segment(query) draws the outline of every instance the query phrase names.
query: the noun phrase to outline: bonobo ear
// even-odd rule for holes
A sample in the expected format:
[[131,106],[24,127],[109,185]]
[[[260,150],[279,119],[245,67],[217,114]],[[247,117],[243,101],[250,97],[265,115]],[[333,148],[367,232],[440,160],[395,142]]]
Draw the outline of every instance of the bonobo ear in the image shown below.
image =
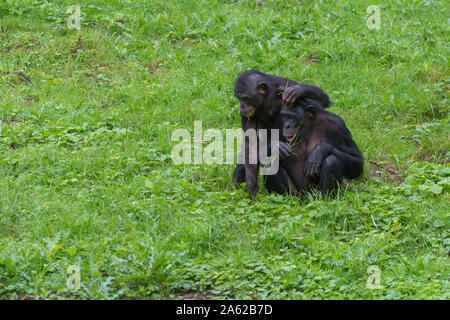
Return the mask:
[[267,91],[267,87],[266,83],[262,82],[260,82],[259,84],[258,82],[257,89],[259,93],[260,94],[264,96],[266,95],[268,90]]
[[311,118],[313,118],[315,116],[316,110],[315,106],[313,105],[308,105],[305,110],[307,115]]

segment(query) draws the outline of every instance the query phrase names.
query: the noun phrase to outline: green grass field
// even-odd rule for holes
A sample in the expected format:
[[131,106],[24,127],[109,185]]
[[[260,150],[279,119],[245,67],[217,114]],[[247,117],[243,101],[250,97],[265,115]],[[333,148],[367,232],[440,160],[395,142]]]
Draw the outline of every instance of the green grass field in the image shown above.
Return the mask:
[[[0,0],[0,299],[145,299],[149,298],[338,299],[450,299],[449,138],[449,7],[447,1],[292,1],[175,1],[118,1],[82,0],[74,1]],[[173,129],[183,128],[193,132],[194,121],[202,121],[204,130],[215,127],[223,131],[240,127],[239,104],[233,93],[234,78],[245,69],[256,69],[321,87],[335,103],[328,110],[342,116],[365,157],[365,176],[344,186],[334,200],[323,200],[314,195],[304,199],[267,193],[264,187],[253,203],[244,189],[236,190],[231,181],[234,165],[175,165],[171,159]],[[368,5],[378,5],[381,10],[381,28],[370,30],[366,25]],[[68,4],[81,7],[81,30],[67,29]],[[80,267],[81,287],[67,286],[69,266]],[[380,268],[380,289],[366,285],[377,275],[367,270],[371,265]]]

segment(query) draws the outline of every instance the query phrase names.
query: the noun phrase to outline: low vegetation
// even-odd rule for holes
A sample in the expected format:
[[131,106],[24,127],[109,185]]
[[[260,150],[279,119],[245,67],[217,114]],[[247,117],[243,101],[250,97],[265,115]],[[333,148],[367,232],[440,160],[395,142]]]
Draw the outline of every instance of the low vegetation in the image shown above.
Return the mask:
[[[448,1],[395,1],[207,1],[118,1],[84,0],[72,1],[2,0],[0,8],[0,297],[7,299],[237,298],[280,299],[450,299],[449,252],[450,248],[449,207],[450,170],[449,159],[449,126]],[[236,190],[231,181],[233,165],[175,165],[171,159],[173,129],[183,128],[193,132],[194,121],[202,121],[203,128],[231,129],[240,127],[239,107],[232,91],[235,75],[248,68],[284,76],[321,87],[335,103],[329,109],[344,118],[365,158],[365,173],[361,179],[344,185],[335,199],[321,199],[314,194],[304,199],[267,193],[263,187],[254,202],[243,189]],[[367,6],[375,4],[381,8],[381,24],[378,30],[366,27]],[[67,28],[67,5],[81,6],[81,30]],[[80,288],[67,287],[69,266],[79,266],[81,279]],[[380,270],[379,288],[368,285],[375,275],[367,270],[373,265]]]

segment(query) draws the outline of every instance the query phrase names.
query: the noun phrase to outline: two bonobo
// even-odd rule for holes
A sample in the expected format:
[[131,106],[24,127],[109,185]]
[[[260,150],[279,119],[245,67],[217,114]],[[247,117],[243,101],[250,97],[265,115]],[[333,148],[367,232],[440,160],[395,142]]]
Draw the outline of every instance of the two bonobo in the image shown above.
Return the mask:
[[[329,97],[318,87],[298,83],[292,80],[278,76],[265,74],[254,70],[249,70],[240,74],[235,81],[234,95],[239,99],[242,126],[243,130],[254,129],[277,129],[283,133],[279,142],[279,154],[280,158],[279,169],[275,175],[264,175],[264,183],[269,192],[274,191],[281,194],[290,192],[295,195],[313,188],[318,188],[323,195],[328,194],[332,195],[344,178],[351,179],[355,178],[362,174],[363,168],[363,156],[354,141],[342,118],[324,109],[330,106]],[[255,164],[249,163],[249,142],[244,141],[244,154],[245,164],[237,164],[233,174],[233,180],[238,184],[245,182],[252,199],[256,196],[258,189],[258,177],[259,161]]]

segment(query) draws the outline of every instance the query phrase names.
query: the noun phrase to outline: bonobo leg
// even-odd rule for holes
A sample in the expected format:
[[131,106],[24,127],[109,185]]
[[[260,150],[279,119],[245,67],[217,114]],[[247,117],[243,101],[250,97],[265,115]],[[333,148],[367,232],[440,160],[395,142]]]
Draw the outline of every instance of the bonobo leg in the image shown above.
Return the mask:
[[[242,117],[242,126],[244,131],[244,135],[240,153],[238,163],[233,173],[233,181],[237,188],[242,183],[246,182],[246,186],[253,200],[258,192],[258,172],[259,168],[258,161],[258,144],[256,132],[257,127],[257,123],[256,119],[247,119],[246,117]],[[248,131],[249,129],[254,130],[255,135],[252,135],[252,131]],[[249,136],[247,136],[247,132],[249,132]],[[255,137],[252,139],[249,137]]]
[[[233,181],[237,188],[241,184],[245,182],[246,182],[246,170],[245,165],[244,163],[238,163],[233,173]],[[250,123],[250,127],[256,128],[256,123],[250,122],[249,122],[248,118],[244,117],[241,117],[241,125],[243,130],[245,131],[249,125]],[[245,149],[240,151],[240,153],[246,152],[245,151]],[[243,156],[243,154],[241,155],[239,156]]]
[[243,183],[246,182],[245,169],[245,165],[243,164],[237,164],[237,165],[233,173],[233,182],[238,186]]
[[320,173],[319,188],[323,195],[330,194],[328,193],[334,194],[333,193],[342,182],[343,178],[343,163],[340,159],[333,155],[329,155],[323,162],[320,169]]
[[267,175],[263,176],[264,183],[269,193],[275,192],[279,194],[286,194],[290,193],[296,196],[298,195],[298,191],[296,187],[288,175],[286,170],[280,166],[278,172],[274,175]]
[[[245,171],[246,185],[251,197],[251,200],[255,198],[258,192],[258,175],[259,167],[258,146],[258,142],[255,130],[255,138],[256,138],[253,142],[251,138],[244,135],[244,149],[245,161],[244,165],[245,167]],[[252,129],[256,130],[257,126],[256,120],[252,120],[246,125],[250,128],[246,130]]]
[[[244,164],[237,164],[235,169],[233,173],[233,182],[236,187],[245,182],[247,183],[247,188],[249,192],[252,199],[255,197],[258,191],[257,178],[259,168],[259,164],[250,164],[246,163]],[[246,153],[247,157],[246,161],[248,161],[248,147]]]

